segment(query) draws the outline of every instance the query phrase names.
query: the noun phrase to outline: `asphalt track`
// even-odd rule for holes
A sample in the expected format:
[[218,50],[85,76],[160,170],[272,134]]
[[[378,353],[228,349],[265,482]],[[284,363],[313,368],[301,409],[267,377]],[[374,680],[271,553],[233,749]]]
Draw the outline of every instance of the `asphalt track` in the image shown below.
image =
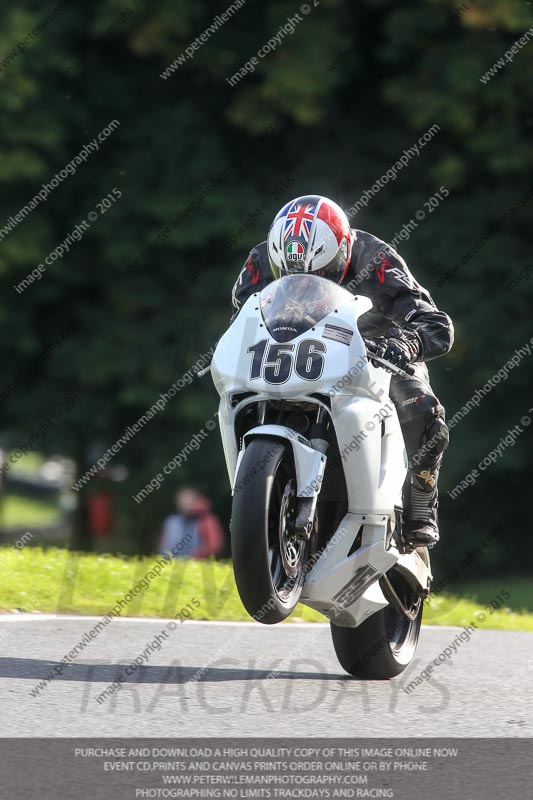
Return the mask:
[[[31,692],[97,622],[98,618],[37,615],[0,615],[0,691],[3,721],[1,737],[40,737],[308,736],[388,736],[525,737],[533,735],[532,667],[533,633],[479,630],[415,689],[407,693],[406,686],[458,637],[459,628],[423,627],[416,658],[405,674],[389,682],[358,681],[345,675],[336,660],[327,625],[286,624],[270,627],[257,624],[184,622],[169,632],[167,620],[116,620],[103,630],[61,674],[32,697]],[[116,693],[99,703],[96,699],[159,634],[162,645],[146,665],[138,668]]]

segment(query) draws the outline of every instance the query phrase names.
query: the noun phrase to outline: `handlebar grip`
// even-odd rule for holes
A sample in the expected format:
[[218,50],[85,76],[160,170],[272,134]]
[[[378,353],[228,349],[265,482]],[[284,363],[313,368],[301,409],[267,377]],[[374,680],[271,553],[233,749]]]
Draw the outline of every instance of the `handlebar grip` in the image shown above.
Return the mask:
[[370,361],[374,361],[377,365],[381,365],[390,372],[405,377],[411,377],[415,375],[415,369],[410,365],[404,370],[398,367],[387,360],[375,355],[369,350],[367,350],[367,356]]

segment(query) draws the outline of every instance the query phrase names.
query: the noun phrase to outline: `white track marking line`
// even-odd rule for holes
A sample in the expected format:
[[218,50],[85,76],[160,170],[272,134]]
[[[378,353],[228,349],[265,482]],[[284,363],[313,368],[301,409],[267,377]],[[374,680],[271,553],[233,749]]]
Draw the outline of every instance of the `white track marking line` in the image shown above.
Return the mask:
[[[12,623],[17,622],[45,622],[49,621],[74,622],[84,621],[89,622],[102,620],[102,616],[67,615],[55,614],[0,614],[0,625],[4,622]],[[224,626],[247,627],[259,629],[260,623],[249,621],[186,620],[184,624],[188,626]],[[174,618],[135,617],[113,618],[110,624],[116,623],[146,623],[159,624],[171,621]],[[328,628],[330,623],[302,622],[289,622],[281,624],[282,629],[307,628]],[[463,630],[463,626],[422,625],[422,630],[458,631]],[[531,631],[524,631],[511,629],[500,631],[504,633],[531,633]],[[279,631],[281,625],[267,627],[272,630],[275,626]],[[485,629],[490,632],[501,629]]]

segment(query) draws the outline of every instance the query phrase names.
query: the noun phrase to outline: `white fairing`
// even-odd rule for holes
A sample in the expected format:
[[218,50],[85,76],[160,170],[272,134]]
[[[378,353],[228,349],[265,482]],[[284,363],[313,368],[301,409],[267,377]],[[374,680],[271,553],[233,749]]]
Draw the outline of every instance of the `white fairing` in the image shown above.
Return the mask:
[[[212,363],[213,380],[220,395],[219,421],[229,477],[233,489],[238,479],[238,466],[244,450],[251,438],[263,435],[287,440],[294,451],[298,497],[308,497],[319,492],[326,460],[304,437],[284,426],[259,426],[250,431],[238,443],[235,433],[235,418],[245,404],[262,400],[309,401],[321,406],[317,395],[329,396],[331,404],[330,416],[335,429],[345,475],[348,497],[348,513],[324,550],[312,557],[300,601],[319,610],[340,625],[354,627],[376,611],[388,604],[379,586],[378,579],[397,562],[400,554],[394,546],[386,549],[386,537],[395,523],[395,506],[399,507],[407,466],[404,444],[396,411],[389,397],[390,374],[367,361],[365,347],[357,326],[358,318],[372,307],[370,299],[343,291],[339,306],[305,332],[287,342],[276,341],[268,331],[260,308],[261,298],[258,293],[249,298],[235,321],[219,342]],[[411,560],[420,577],[420,558],[415,554],[401,557],[407,570]],[[361,545],[351,556],[347,555],[362,527]],[[242,399],[232,396],[253,391],[253,396]]]

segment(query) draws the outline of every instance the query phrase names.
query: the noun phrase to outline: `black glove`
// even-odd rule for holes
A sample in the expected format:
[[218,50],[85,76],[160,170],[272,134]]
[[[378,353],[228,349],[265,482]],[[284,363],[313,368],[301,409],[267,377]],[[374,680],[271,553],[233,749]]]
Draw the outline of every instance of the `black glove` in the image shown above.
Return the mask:
[[364,340],[367,348],[370,361],[376,366],[387,369],[384,365],[372,361],[372,355],[375,355],[388,361],[403,370],[410,364],[418,358],[420,354],[420,343],[416,334],[403,334],[399,335],[395,332],[387,332],[387,335],[373,339],[367,338]]

